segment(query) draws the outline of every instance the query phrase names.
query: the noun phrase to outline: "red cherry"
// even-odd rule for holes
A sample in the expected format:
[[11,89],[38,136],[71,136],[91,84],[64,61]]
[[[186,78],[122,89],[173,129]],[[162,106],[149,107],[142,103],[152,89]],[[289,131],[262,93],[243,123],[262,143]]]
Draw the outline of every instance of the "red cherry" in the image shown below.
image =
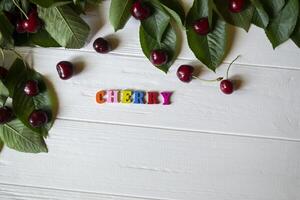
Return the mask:
[[132,16],[138,20],[144,20],[148,18],[151,14],[151,10],[149,6],[148,7],[145,3],[144,4],[142,0],[138,0],[132,5],[131,12]]
[[198,20],[194,23],[193,27],[196,33],[200,35],[205,35],[209,33],[210,31],[209,22],[207,17],[203,18],[202,18]]
[[16,23],[16,32],[19,33],[24,33],[27,31],[24,29],[24,25],[25,21],[23,20],[18,20]]
[[14,12],[10,12],[4,11],[4,13],[9,21],[12,23],[10,24],[15,24],[16,22],[17,16],[16,18],[16,13]]
[[96,52],[101,53],[108,53],[111,49],[111,47],[107,40],[106,40],[103,38],[98,38],[94,41],[93,45],[93,49],[94,48]]
[[194,71],[194,68],[192,66],[188,65],[182,65],[178,68],[177,72],[177,76],[179,79],[180,80],[183,82],[187,83],[191,81],[192,80],[192,76]]
[[28,32],[31,33],[35,33],[39,30],[40,26],[40,21],[37,15],[33,12],[28,15],[28,19],[27,19],[22,22],[23,29]]
[[1,107],[0,110],[0,124],[4,124],[10,122],[12,120],[13,116],[13,112],[11,108],[4,106],[6,107]]
[[72,63],[67,61],[63,61],[59,62],[56,66],[56,68],[60,78],[64,80],[70,79],[72,77],[74,72],[74,68]]
[[0,67],[0,80],[1,80],[5,79],[8,73],[8,70],[6,68],[2,67]]
[[165,51],[161,50],[153,50],[151,53],[150,57],[150,61],[151,61],[153,65],[157,66],[161,66],[167,63],[168,61],[168,55]]
[[35,128],[37,128],[41,127],[47,123],[48,121],[48,116],[46,112],[41,110],[36,110],[34,111],[30,114],[30,115],[28,120],[30,125]]
[[244,9],[245,5],[245,1],[243,0],[229,0],[229,10],[234,13],[238,13],[242,11]]
[[221,91],[225,94],[229,94],[228,95],[233,93],[234,89],[234,87],[232,81],[228,79],[224,79],[226,80],[222,80],[220,83],[220,87]]
[[34,80],[30,80],[26,82],[24,89],[25,94],[29,96],[35,96],[39,94],[39,90],[38,81]]

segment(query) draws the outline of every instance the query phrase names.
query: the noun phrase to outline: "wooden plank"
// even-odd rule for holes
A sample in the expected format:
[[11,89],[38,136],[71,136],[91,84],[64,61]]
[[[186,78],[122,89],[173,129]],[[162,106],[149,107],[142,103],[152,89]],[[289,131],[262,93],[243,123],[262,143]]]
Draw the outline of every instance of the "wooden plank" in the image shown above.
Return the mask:
[[[257,137],[272,137],[291,140],[299,140],[300,123],[299,119],[300,107],[300,92],[298,88],[300,84],[300,70],[294,70],[257,67],[241,65],[234,65],[231,71],[231,77],[237,80],[239,88],[232,96],[226,96],[219,91],[219,83],[211,83],[195,80],[188,84],[181,83],[176,76],[176,66],[189,62],[178,60],[167,75],[156,69],[143,58],[111,55],[99,55],[92,53],[79,53],[74,51],[35,49],[29,55],[28,61],[33,55],[34,67],[48,78],[55,87],[59,101],[59,118],[88,121],[143,126],[194,131],[213,132],[223,134],[250,135]],[[169,106],[155,105],[157,106],[143,105],[106,104],[100,105],[95,102],[96,91],[103,89],[129,89],[166,91],[175,91],[172,99],[173,103]],[[62,60],[70,60],[75,63],[79,62],[82,71],[68,81],[59,80],[55,67],[56,63]],[[203,68],[199,68],[201,77],[209,79],[224,75],[227,65],[222,65],[217,75],[207,71]]]
[[[300,160],[299,156],[300,148],[300,142],[209,134],[125,126],[57,120],[48,141],[50,153],[36,155],[19,153],[5,148],[0,155],[0,183],[20,185],[28,185],[33,187],[50,188],[65,190],[72,190],[91,193],[112,194],[116,195],[158,199],[178,199],[195,200],[204,199],[213,200],[222,199],[281,200],[300,199],[300,193]],[[94,198],[82,194],[87,200]],[[42,194],[38,190],[37,195]]]
[[[243,56],[236,62],[240,64],[250,65],[269,66],[287,68],[299,69],[300,57],[300,52],[298,47],[290,40],[273,50],[272,46],[265,34],[263,30],[253,25],[248,33],[241,29],[231,27],[230,34],[231,35],[230,50],[227,55],[224,62],[229,64],[238,54]],[[114,33],[113,29],[108,20],[108,14],[110,1],[104,1],[98,11],[91,10],[85,18],[85,19],[90,25],[92,29],[88,45],[83,50],[89,51],[93,52],[92,43],[98,36],[111,38],[113,42],[118,44],[117,49],[114,50],[113,53],[125,55],[143,56],[140,46],[138,32],[139,23],[137,20],[131,19],[127,24],[124,30]],[[184,33],[182,32],[183,37],[182,46],[182,50],[179,56],[181,59],[196,60],[194,55],[189,49]],[[193,0],[184,0],[183,4],[187,11],[192,4]]]

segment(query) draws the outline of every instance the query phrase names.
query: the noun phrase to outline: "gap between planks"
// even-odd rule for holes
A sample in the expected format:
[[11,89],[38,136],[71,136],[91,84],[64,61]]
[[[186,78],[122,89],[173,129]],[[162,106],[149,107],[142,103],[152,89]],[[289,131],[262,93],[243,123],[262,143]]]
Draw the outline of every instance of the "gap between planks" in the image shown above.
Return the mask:
[[[29,193],[30,189],[37,190],[39,190],[39,194],[41,195],[40,191],[43,190],[50,190],[48,196],[49,194],[49,199],[53,198],[52,194],[56,194],[56,192],[72,193],[86,195],[92,195],[92,197],[85,198],[88,199],[102,199],[118,198],[121,200],[130,200],[134,199],[139,200],[168,200],[170,199],[162,198],[140,197],[141,196],[128,195],[116,194],[104,193],[88,191],[80,190],[73,190],[61,188],[48,187],[44,187],[28,185],[23,185],[8,183],[0,182],[0,197],[2,196],[1,192],[4,192],[4,195],[9,196],[9,192],[8,194],[4,188],[3,190],[1,186],[13,188],[21,188],[19,192],[24,192],[24,190],[28,193],[24,194],[18,194],[18,196],[31,197]],[[12,194],[12,198],[16,195]],[[56,199],[64,199],[59,197]],[[40,199],[37,194],[37,199]],[[44,199],[44,194],[46,193],[42,193]]]
[[74,122],[80,122],[96,124],[101,124],[114,125],[128,127],[144,128],[148,128],[160,130],[168,130],[173,131],[180,132],[184,131],[186,133],[184,134],[195,133],[203,134],[216,135],[231,136],[245,138],[251,138],[268,140],[279,141],[295,142],[296,143],[300,142],[300,139],[293,139],[281,137],[272,137],[262,136],[247,134],[238,134],[222,132],[210,131],[204,131],[191,129],[187,129],[181,128],[183,129],[168,127],[162,127],[156,126],[142,125],[125,123],[113,122],[102,121],[90,120],[73,118],[57,117],[57,120],[67,121]]
[[[42,49],[52,51],[62,51],[77,52],[81,53],[98,54],[93,51],[85,49],[76,49],[56,48],[51,48],[45,49],[47,48],[33,47],[34,48],[19,47],[20,48],[15,48],[23,55],[27,55],[28,53],[32,53],[35,55],[45,55],[45,54],[37,52],[29,52],[33,49],[37,49],[35,50]],[[296,71],[300,70],[300,68],[289,67],[287,66],[283,66],[277,65],[279,66],[272,65],[254,64],[239,62],[238,60],[232,65],[239,65],[243,67],[250,67],[271,69],[286,70]],[[115,56],[122,57],[127,57],[143,59],[148,59],[143,55],[129,54],[118,52],[109,52],[108,54]],[[194,59],[178,57],[177,60],[186,61],[196,61],[201,62],[196,59],[197,58]],[[224,64],[229,64],[232,62],[228,62],[224,61],[220,64],[220,66]],[[170,66],[173,67],[174,65]],[[241,57],[243,56],[242,54]]]

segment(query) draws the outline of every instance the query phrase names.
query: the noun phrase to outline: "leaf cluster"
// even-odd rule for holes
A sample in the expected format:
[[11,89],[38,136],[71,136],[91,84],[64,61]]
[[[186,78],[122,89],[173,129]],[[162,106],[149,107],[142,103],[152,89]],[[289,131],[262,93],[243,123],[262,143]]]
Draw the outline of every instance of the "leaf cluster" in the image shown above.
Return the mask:
[[[5,48],[10,48],[14,46],[30,46],[53,47],[80,48],[84,45],[91,29],[89,27],[86,23],[80,16],[81,14],[85,14],[85,10],[88,4],[99,4],[102,0],[27,0],[0,0],[0,47]],[[27,13],[31,9],[36,7],[43,26],[37,33],[24,33],[20,34],[15,31],[17,21],[20,20],[25,19],[25,17],[21,10]]]
[[[252,23],[253,24],[265,30],[265,32],[274,49],[281,44],[291,38],[298,47],[300,47],[300,25],[299,0],[245,0],[245,7],[240,13],[233,13],[229,11],[229,1],[225,0],[194,0],[193,5],[186,15],[180,0],[146,0],[153,10],[152,16],[141,22],[140,31],[140,41],[142,49],[148,59],[151,51],[157,48],[167,50],[171,57],[170,62],[160,68],[166,73],[174,61],[179,50],[178,39],[178,32],[176,35],[176,30],[184,25],[189,46],[197,58],[210,69],[215,71],[223,60],[229,49],[229,38],[230,36],[228,26],[229,24],[244,29],[247,33]],[[130,9],[135,0],[111,0],[110,13],[110,21],[116,31],[123,28],[130,17]],[[202,18],[208,18],[210,27],[210,33],[206,35],[199,35],[194,31],[193,26],[196,21]]]
[[[8,74],[4,79],[0,80],[0,106],[12,107],[14,115],[12,121],[4,124],[0,124],[0,144],[3,143],[10,148],[17,150],[17,151],[33,153],[48,152],[48,149],[44,139],[48,136],[48,132],[53,124],[55,117],[56,100],[53,92],[47,86],[44,77],[33,69],[28,67],[28,64],[21,59],[17,58],[9,69]],[[42,127],[38,128],[33,128],[28,121],[30,114],[35,110],[42,110],[47,112],[49,119],[48,123]],[[40,91],[38,95],[33,97],[27,96],[24,92],[24,86],[27,80],[35,80],[38,82]]]

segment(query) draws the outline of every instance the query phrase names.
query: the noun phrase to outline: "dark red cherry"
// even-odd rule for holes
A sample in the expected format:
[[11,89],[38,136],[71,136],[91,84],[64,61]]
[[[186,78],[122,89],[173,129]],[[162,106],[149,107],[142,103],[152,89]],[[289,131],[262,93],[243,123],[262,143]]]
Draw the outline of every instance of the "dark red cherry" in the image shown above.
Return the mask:
[[68,61],[63,61],[59,62],[56,66],[56,68],[60,78],[64,80],[70,79],[73,75],[74,71],[74,68],[72,63]]
[[182,82],[186,82],[187,83],[191,81],[192,79],[193,74],[194,70],[194,68],[192,66],[188,65],[182,65],[178,68],[177,72],[177,76]]
[[209,22],[207,17],[203,17],[205,18],[201,18],[196,21],[193,26],[194,29],[197,34],[201,35],[205,35],[209,33],[210,31]]
[[243,0],[229,0],[229,10],[234,13],[238,13],[242,11],[243,10],[245,5],[245,1]]
[[161,66],[167,63],[168,61],[168,56],[167,52],[166,52],[162,50],[153,50],[151,53],[150,57],[150,61],[151,61],[153,65],[157,66]]
[[4,106],[5,107],[1,107],[0,110],[0,124],[4,124],[10,122],[12,120],[13,116],[13,112],[11,108]]
[[221,91],[225,94],[229,94],[228,95],[233,93],[234,89],[234,86],[231,80],[227,79],[223,80],[220,82],[220,87]]
[[15,24],[17,19],[16,14],[15,12],[10,12],[4,11],[4,13],[9,21],[12,23],[10,24]]
[[8,73],[8,70],[6,68],[2,67],[0,67],[0,80],[1,80],[5,79]]
[[29,123],[32,127],[37,128],[44,126],[48,121],[48,116],[46,112],[41,110],[37,110],[33,111],[30,115],[28,121],[29,119]]
[[25,21],[23,20],[18,20],[16,23],[16,32],[19,33],[24,33],[27,31],[24,29],[24,25]]
[[28,15],[28,19],[24,20],[22,23],[23,29],[28,32],[31,33],[35,33],[39,30],[40,26],[40,20],[35,12],[33,12]]
[[142,0],[138,0],[132,5],[131,12],[132,16],[138,20],[144,20],[148,18],[151,14],[151,10],[149,6],[145,4]]
[[39,94],[39,90],[38,81],[34,80],[29,80],[25,83],[24,90],[25,94],[29,96],[35,96]]
[[93,49],[94,48],[96,52],[104,54],[109,52],[111,49],[111,47],[107,40],[106,40],[103,38],[98,38],[94,41],[93,45]]

